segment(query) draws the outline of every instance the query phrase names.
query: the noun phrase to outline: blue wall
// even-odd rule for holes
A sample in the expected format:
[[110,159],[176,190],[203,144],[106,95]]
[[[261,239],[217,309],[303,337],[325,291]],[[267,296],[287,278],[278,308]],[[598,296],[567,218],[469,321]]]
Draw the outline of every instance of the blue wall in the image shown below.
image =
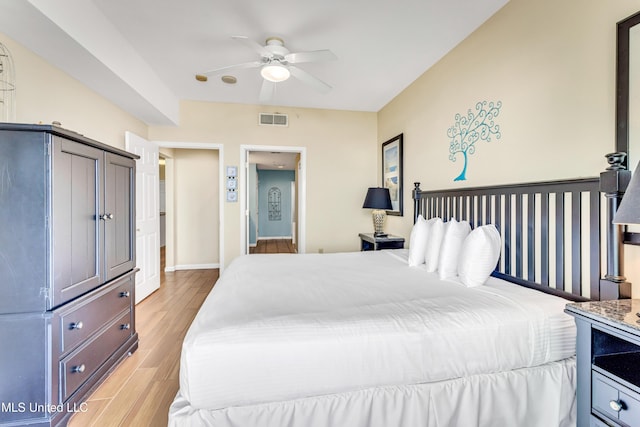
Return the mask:
[[[259,214],[258,231],[258,237],[290,237],[292,224],[291,213],[291,184],[295,179],[295,171],[266,170],[257,170],[259,186],[258,184],[258,210]],[[268,199],[269,189],[276,188],[280,190],[280,219],[273,218],[270,220]]]

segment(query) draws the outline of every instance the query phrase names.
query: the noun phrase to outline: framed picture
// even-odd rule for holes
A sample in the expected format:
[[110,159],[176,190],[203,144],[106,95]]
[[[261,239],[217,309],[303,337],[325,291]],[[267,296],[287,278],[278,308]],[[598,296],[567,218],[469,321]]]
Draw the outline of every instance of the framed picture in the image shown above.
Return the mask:
[[403,133],[382,144],[382,187],[389,189],[392,205],[392,210],[386,212],[389,215],[403,216]]

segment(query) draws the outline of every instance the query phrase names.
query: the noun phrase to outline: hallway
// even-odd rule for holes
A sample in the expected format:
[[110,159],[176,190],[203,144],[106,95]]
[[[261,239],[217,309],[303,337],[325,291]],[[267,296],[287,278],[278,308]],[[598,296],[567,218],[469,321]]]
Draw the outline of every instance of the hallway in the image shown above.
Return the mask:
[[250,254],[278,253],[297,253],[295,246],[293,244],[291,239],[271,239],[269,240],[258,240],[256,246],[250,248]]

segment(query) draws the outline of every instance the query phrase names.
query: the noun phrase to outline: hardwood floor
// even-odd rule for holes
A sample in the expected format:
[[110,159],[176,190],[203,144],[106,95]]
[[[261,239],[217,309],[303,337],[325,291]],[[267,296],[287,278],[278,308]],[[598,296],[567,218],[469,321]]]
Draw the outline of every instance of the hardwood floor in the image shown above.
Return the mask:
[[293,244],[291,239],[274,239],[270,240],[257,240],[257,246],[250,248],[250,254],[271,253],[296,253],[296,248]]
[[139,337],[139,348],[133,355],[124,360],[86,401],[87,412],[74,414],[68,425],[73,427],[96,426],[166,426],[169,407],[179,389],[179,369],[181,346],[185,334],[197,311],[217,280],[219,273],[218,269],[203,270],[177,271],[173,273],[164,273],[164,265],[161,267],[161,288],[136,306],[136,326]]

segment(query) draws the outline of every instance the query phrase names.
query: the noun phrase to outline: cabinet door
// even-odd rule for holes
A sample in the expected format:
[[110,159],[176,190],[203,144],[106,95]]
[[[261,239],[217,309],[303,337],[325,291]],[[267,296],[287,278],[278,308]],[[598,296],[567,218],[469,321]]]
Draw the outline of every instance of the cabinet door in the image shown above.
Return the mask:
[[103,151],[95,148],[57,137],[53,137],[51,184],[52,191],[51,198],[52,210],[51,214],[52,268],[51,276],[52,288],[52,303],[49,308],[58,306],[96,287],[101,284],[102,234],[99,217],[102,207]]
[[135,179],[135,160],[111,153],[105,153],[105,194],[104,219],[105,231],[105,250],[106,276],[105,280],[109,280],[127,272],[135,267],[135,191],[134,187]]

